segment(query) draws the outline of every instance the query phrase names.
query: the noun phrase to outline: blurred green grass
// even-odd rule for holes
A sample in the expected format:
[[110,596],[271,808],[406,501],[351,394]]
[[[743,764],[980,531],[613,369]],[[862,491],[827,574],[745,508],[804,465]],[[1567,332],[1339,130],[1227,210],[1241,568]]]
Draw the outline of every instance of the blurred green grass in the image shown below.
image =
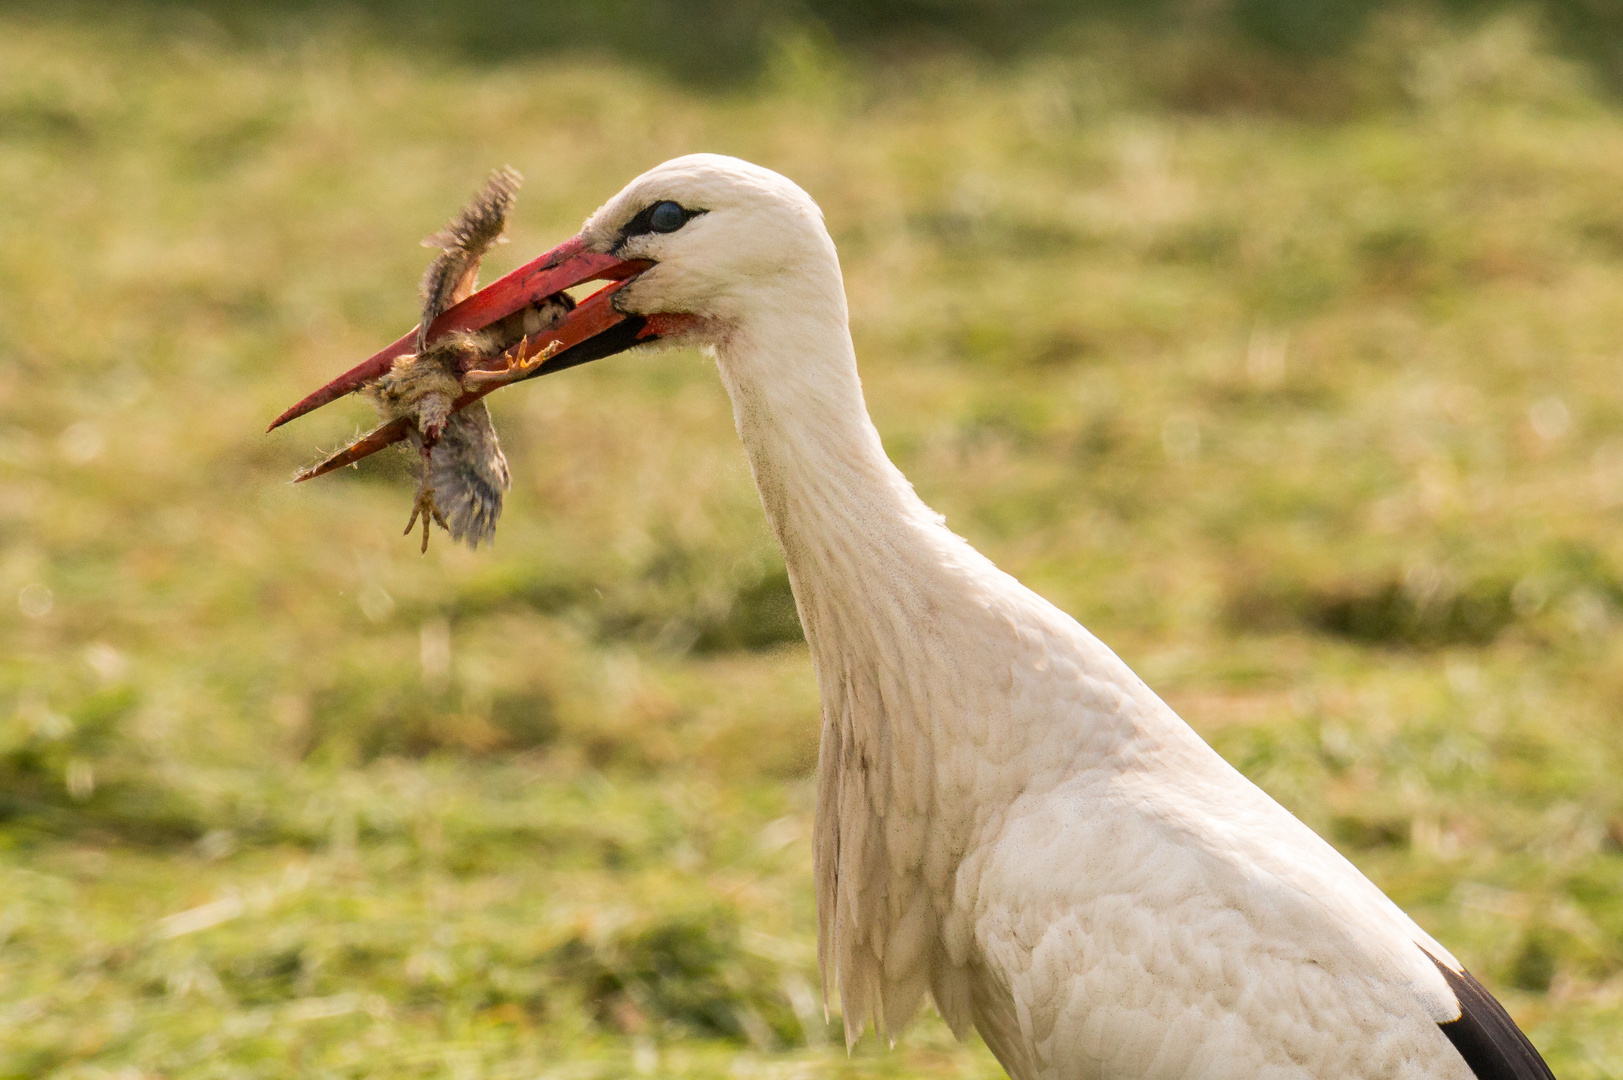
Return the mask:
[[811,37],[879,65],[939,51],[1006,60],[1072,54],[1079,43],[1121,33],[1136,37],[1136,65],[1157,81],[1185,66],[1191,52],[1202,57],[1193,86],[1207,105],[1218,102],[1329,107],[1358,75],[1358,64],[1346,62],[1372,26],[1416,10],[1467,28],[1510,12],[1538,21],[1565,55],[1579,58],[1616,89],[1623,86],[1623,8],[1603,0],[1019,0],[606,0],[50,0],[13,0],[12,7],[54,18],[137,20],[149,30],[191,36],[206,32],[245,44],[284,43],[325,27],[343,27],[407,53],[476,61],[604,54],[661,71],[694,86],[747,88],[769,67],[783,37]]
[[0,1076],[999,1076],[989,1056],[926,1022],[893,1050],[844,1054],[816,995],[808,839],[818,706],[810,668],[715,374],[688,352],[615,358],[494,400],[516,479],[495,549],[477,553],[401,539],[410,487],[397,460],[291,488],[293,470],[370,420],[354,401],[265,437],[262,426],[287,403],[412,324],[422,236],[443,222],[492,166],[510,162],[529,177],[495,273],[562,238],[630,176],[669,155],[703,149],[747,156],[796,177],[823,205],[843,256],[868,397],[891,454],[958,531],[1101,634],[1231,760],[1336,843],[1502,994],[1565,1080],[1623,1075],[1623,539],[1623,120],[1585,72],[1547,50],[1531,21],[1507,16],[1464,33],[1414,16],[1380,20],[1356,49],[1333,114],[1204,108],[1204,92],[1166,93],[1144,70],[1222,89],[1247,72],[1131,44],[992,65],[948,54],[876,71],[802,36],[781,39],[752,91],[703,96],[625,64],[544,59],[481,67],[405,54],[340,26],[250,48],[222,36],[11,14],[0,18],[0,755]]

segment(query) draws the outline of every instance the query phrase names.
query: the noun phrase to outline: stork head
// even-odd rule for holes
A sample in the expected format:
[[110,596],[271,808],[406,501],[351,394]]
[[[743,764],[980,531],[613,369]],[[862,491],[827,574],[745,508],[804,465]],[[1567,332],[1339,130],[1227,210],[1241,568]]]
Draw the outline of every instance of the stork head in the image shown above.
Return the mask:
[[588,219],[579,237],[586,249],[652,264],[621,288],[615,305],[627,314],[686,316],[689,335],[704,338],[726,333],[729,327],[750,317],[755,306],[782,303],[785,290],[799,295],[830,278],[838,282],[837,260],[817,204],[793,182],[772,171],[735,158],[698,153],[665,162],[637,178]]
[[[429,341],[454,331],[479,331],[577,285],[598,280],[610,282],[577,304],[562,320],[494,357],[475,358],[463,375],[465,392],[455,405],[458,409],[499,387],[665,339],[716,343],[764,308],[789,309],[832,304],[843,319],[844,299],[837,259],[818,207],[804,191],[780,174],[735,158],[699,153],[670,160],[641,175],[593,214],[578,235],[445,311],[428,330]],[[415,330],[284,412],[272,428],[371,383],[414,346]],[[358,460],[405,436],[406,426],[396,421],[299,476],[304,480]]]

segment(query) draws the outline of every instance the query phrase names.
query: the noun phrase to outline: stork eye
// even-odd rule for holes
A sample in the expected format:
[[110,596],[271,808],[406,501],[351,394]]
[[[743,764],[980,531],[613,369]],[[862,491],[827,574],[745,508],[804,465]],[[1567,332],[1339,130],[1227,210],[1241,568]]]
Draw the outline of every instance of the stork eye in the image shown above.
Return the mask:
[[662,233],[669,233],[680,229],[687,221],[687,214],[678,203],[671,201],[663,201],[653,206],[649,219],[649,226],[652,231]]
[[705,210],[690,210],[671,200],[665,200],[650,205],[637,214],[622,230],[622,239],[652,233],[671,233],[680,229],[690,220],[703,214]]

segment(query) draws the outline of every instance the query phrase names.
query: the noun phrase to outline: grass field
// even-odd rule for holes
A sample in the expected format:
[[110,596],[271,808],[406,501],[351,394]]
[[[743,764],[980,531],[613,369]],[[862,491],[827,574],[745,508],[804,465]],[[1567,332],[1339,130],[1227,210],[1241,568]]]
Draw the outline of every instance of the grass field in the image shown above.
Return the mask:
[[849,1059],[816,987],[809,836],[818,702],[779,556],[766,530],[717,377],[695,353],[621,357],[496,396],[493,406],[516,478],[495,547],[478,553],[403,539],[411,482],[398,458],[292,488],[291,473],[371,420],[355,401],[264,436],[279,409],[412,325],[425,236],[502,163],[529,177],[489,278],[556,242],[636,172],[682,151],[731,152],[787,172],[821,201],[843,258],[869,401],[891,454],[955,529],[1100,634],[1230,760],[1336,844],[1500,994],[1564,1080],[1623,1077],[1623,116],[1515,19],[1456,34],[1398,20],[1379,27],[1329,110],[1208,110],[1146,87],[1126,49],[991,68],[944,58],[880,72],[789,40],[756,91],[697,96],[604,58],[475,68],[388,51],[338,27],[248,49],[198,24],[167,32],[0,14],[0,942],[0,1077],[998,1077],[995,1062],[928,1019],[888,1051],[867,1038]]

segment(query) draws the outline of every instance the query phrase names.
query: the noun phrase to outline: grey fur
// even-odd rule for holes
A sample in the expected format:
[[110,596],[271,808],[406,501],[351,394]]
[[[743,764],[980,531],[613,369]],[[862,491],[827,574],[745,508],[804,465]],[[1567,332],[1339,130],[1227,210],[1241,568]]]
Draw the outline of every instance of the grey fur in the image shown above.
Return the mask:
[[[445,518],[452,539],[475,548],[492,540],[503,505],[503,494],[510,486],[510,473],[489,414],[481,400],[449,416],[437,443],[419,459],[419,483],[433,492],[435,503]],[[414,440],[421,449],[421,436],[414,433]]]

